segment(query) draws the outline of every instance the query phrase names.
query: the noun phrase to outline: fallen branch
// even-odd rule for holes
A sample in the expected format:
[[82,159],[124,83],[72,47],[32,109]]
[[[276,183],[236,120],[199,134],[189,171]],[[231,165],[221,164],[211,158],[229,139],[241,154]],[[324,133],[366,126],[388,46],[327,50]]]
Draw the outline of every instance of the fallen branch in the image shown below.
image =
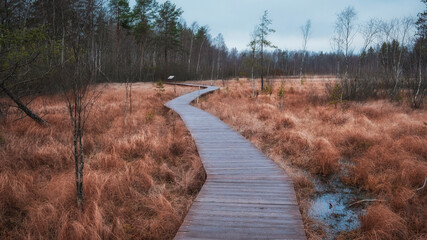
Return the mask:
[[361,200],[354,202],[350,204],[349,203],[349,207],[353,207],[352,206],[366,202],[385,202],[385,200],[377,199],[365,199]]
[[423,186],[415,190],[415,191],[411,197],[408,199],[411,199],[415,196],[417,192],[425,188],[425,187],[427,183],[427,179],[426,177],[423,185]]

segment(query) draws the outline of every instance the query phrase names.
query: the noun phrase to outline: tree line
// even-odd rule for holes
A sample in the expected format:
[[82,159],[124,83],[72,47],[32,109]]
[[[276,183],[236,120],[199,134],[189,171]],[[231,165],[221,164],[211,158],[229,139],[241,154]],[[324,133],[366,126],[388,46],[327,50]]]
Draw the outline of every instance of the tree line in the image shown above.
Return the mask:
[[[426,10],[414,16],[386,21],[374,18],[362,23],[358,22],[356,10],[352,7],[348,7],[337,14],[334,36],[331,37],[332,52],[307,52],[307,47],[311,34],[311,21],[309,20],[301,27],[302,49],[289,51],[279,49],[267,40],[267,36],[275,31],[268,27],[271,23],[266,11],[262,17],[259,24],[251,34],[251,40],[248,45],[249,49],[240,53],[237,59],[239,76],[261,77],[261,90],[264,90],[263,81],[264,72],[270,78],[281,76],[300,76],[300,92],[303,74],[324,74],[337,76],[338,82],[328,87],[329,94],[338,96],[338,101],[351,100],[358,101],[375,98],[388,98],[393,101],[401,101],[408,99],[414,108],[419,108],[422,104],[427,93],[427,84],[425,73],[427,69],[426,38]],[[355,46],[354,41],[357,37],[363,42],[359,49]],[[427,8],[427,0],[422,1]],[[266,51],[264,47],[271,48]]]
[[[397,19],[386,21],[372,19],[364,23],[357,23],[357,14],[354,8],[348,7],[338,14],[335,24],[335,33],[331,40],[334,52],[307,52],[311,33],[311,24],[309,20],[301,27],[302,48],[295,50],[281,50],[268,40],[268,35],[274,33],[266,10],[251,35],[247,50],[228,49],[221,33],[214,37],[210,35],[208,26],[200,26],[196,21],[189,25],[182,18],[183,10],[169,1],[160,4],[153,0],[137,0],[132,9],[128,0],[90,0],[86,1],[72,0],[2,0],[0,33],[2,37],[0,53],[2,94],[12,95],[18,100],[43,91],[58,91],[58,81],[64,78],[64,70],[76,65],[77,59],[85,66],[95,82],[133,82],[166,80],[168,75],[174,75],[177,80],[216,79],[224,79],[242,77],[260,77],[264,89],[264,77],[299,75],[301,79],[303,74],[323,74],[336,75],[343,78],[340,88],[344,99],[356,100],[379,95],[384,96],[385,92],[392,98],[398,98],[402,90],[410,88],[419,93],[414,99],[414,105],[419,106],[425,93],[425,81],[422,81],[426,65],[425,52],[425,12],[419,14],[418,19],[412,18]],[[364,40],[361,49],[356,49],[353,43],[356,36]]]

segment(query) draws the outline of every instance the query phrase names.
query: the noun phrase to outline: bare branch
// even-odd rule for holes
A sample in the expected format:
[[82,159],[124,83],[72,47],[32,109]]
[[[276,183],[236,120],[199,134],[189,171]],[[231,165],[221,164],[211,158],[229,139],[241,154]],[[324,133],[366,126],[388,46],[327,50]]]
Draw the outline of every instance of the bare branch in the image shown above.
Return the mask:
[[360,200],[352,203],[347,206],[350,207],[351,207],[355,205],[367,202],[386,202],[385,200],[377,199],[362,199],[364,200]]

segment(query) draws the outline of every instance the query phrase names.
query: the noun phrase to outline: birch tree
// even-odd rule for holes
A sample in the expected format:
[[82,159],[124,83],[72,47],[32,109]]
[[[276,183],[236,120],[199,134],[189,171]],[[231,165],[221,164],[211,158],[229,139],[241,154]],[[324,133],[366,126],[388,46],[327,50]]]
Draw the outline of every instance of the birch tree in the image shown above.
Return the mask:
[[[349,65],[349,58],[353,51],[352,46],[354,39],[356,35],[356,27],[355,23],[357,15],[353,7],[349,6],[337,15],[337,18],[335,24],[335,33],[334,40],[338,50],[338,54],[342,53],[344,57],[344,62],[345,66],[344,73],[344,79],[341,79],[341,87],[343,91],[347,91],[348,95],[351,95],[349,87],[350,85],[348,77]],[[341,93],[341,102],[342,98],[343,93]]]
[[364,59],[363,58],[369,46],[374,42],[378,35],[380,31],[380,22],[376,19],[369,19],[365,24],[360,27],[360,32],[363,39],[363,44],[361,50],[361,55],[358,66],[358,76],[360,73],[361,67],[361,63],[362,65]]
[[299,90],[301,93],[302,83],[302,79],[304,62],[306,53],[307,45],[309,39],[311,34],[311,20],[307,20],[306,24],[303,26],[301,26],[301,30],[303,38],[302,51],[302,57],[300,71],[300,77]]
[[[413,19],[408,17],[409,18],[404,18],[401,20],[397,22],[397,26],[395,35],[393,40],[398,43],[397,50],[398,52],[397,57],[393,58],[394,78],[395,81],[391,96],[395,96],[399,90],[399,86],[400,78],[402,74],[402,55],[407,42],[409,33],[414,25],[414,23]],[[399,47],[399,43],[400,41],[400,45]]]
[[362,75],[362,67],[367,64],[365,63],[370,60],[372,65],[372,58],[374,50],[372,47],[372,45],[378,38],[380,31],[380,21],[376,19],[370,19],[365,23],[360,26],[360,35],[363,41],[363,44],[360,53],[357,66],[357,70],[352,87],[353,98],[358,100],[365,99],[373,94],[376,82],[372,80],[374,73],[371,68],[367,69],[365,68]]
[[[427,85],[425,81],[425,72],[423,76],[423,70],[427,71],[426,63],[427,61],[427,12],[425,9],[423,12],[418,14],[418,19],[416,23],[417,27],[417,33],[418,39],[416,40],[415,49],[417,56],[417,66],[418,70],[416,75],[418,79],[417,84],[412,88],[413,90],[412,104],[414,108],[420,108],[427,93]],[[422,0],[422,1],[427,8],[427,0]]]
[[83,172],[85,163],[83,142],[85,126],[95,101],[99,93],[93,85],[94,82],[93,75],[81,61],[82,61],[79,56],[76,60],[76,64],[75,71],[73,71],[71,79],[66,79],[66,85],[63,93],[71,122],[73,139],[73,154],[75,169],[75,179],[77,198],[77,205],[80,209],[84,209],[84,197],[83,182],[84,172]]

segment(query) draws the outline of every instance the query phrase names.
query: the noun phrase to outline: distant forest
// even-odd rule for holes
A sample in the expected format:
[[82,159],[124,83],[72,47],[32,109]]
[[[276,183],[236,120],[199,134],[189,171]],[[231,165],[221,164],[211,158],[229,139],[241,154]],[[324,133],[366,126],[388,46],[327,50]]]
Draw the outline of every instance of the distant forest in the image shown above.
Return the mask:
[[[160,4],[153,0],[137,0],[132,9],[127,0],[111,0],[106,2],[101,0],[1,0],[0,83],[2,93],[17,99],[44,92],[53,92],[69,87],[70,78],[90,78],[92,82],[133,82],[166,80],[169,75],[174,75],[179,80],[224,79],[243,77],[258,77],[265,74],[267,78],[305,74],[321,74],[336,75],[344,80],[339,87],[341,98],[352,100],[386,95],[394,99],[400,98],[401,90],[410,90],[411,98],[419,97],[413,101],[414,106],[419,106],[426,91],[425,71],[427,65],[425,11],[417,16],[389,21],[373,19],[365,23],[356,22],[356,14],[353,8],[347,8],[337,15],[335,36],[331,36],[331,43],[334,47],[334,52],[308,52],[302,49],[290,51],[273,48],[264,48],[264,39],[259,39],[263,23],[262,17],[258,28],[252,34],[254,44],[248,43],[248,51],[227,48],[222,35],[211,36],[208,27],[196,22],[189,24],[182,18],[183,10],[169,1]],[[365,41],[362,49],[355,49],[352,45],[357,34]]]

